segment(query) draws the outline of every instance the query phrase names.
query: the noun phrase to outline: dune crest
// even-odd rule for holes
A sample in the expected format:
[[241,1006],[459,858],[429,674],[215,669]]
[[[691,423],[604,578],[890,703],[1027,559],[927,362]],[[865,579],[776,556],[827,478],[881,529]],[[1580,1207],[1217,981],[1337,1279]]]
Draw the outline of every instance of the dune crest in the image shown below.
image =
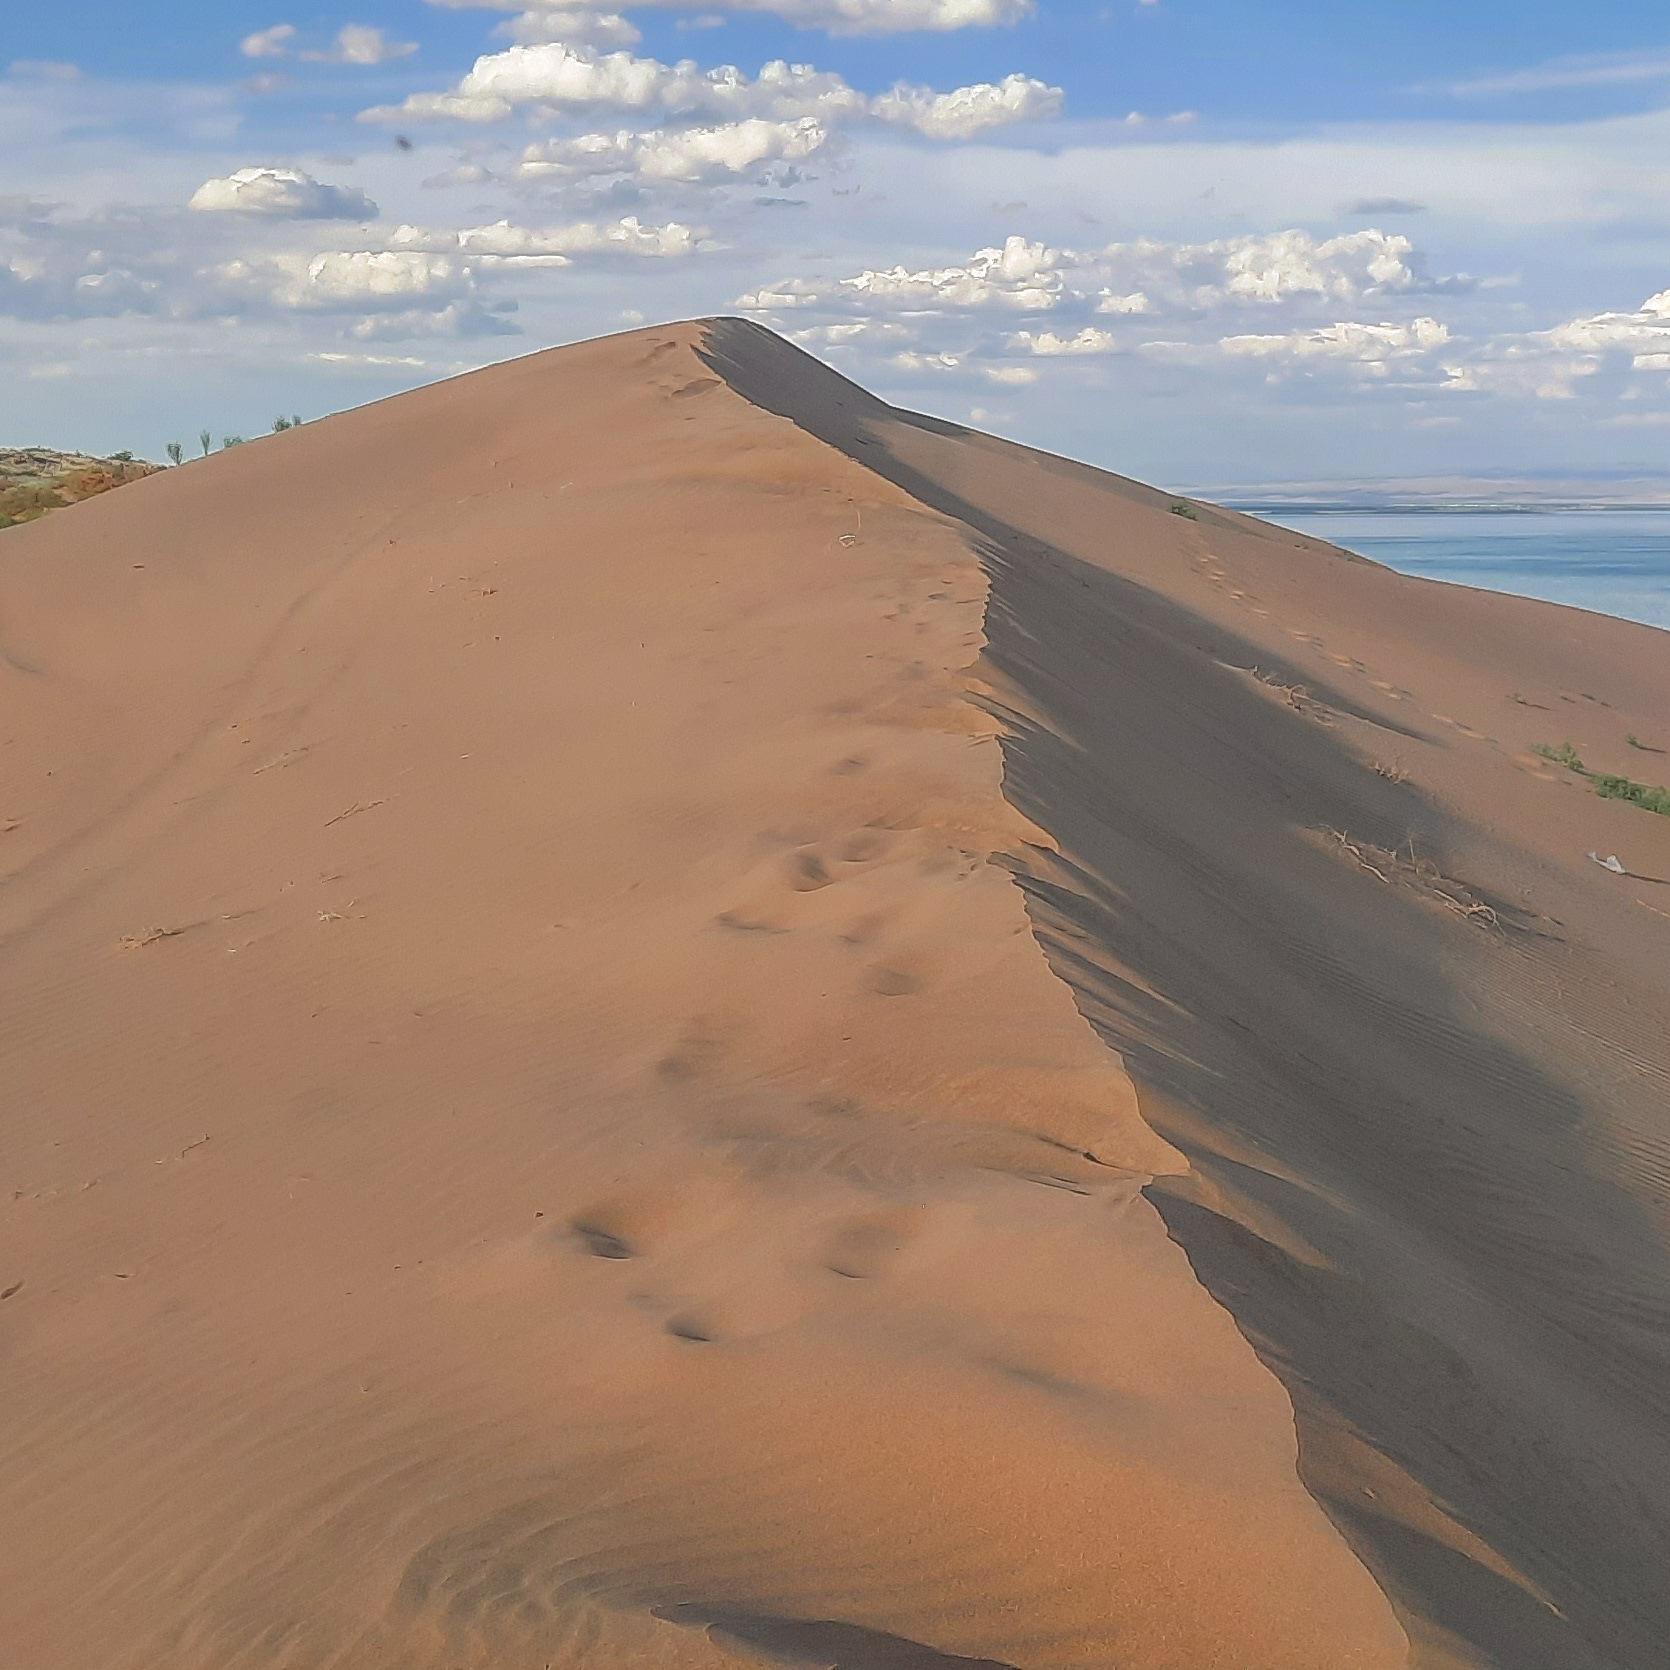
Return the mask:
[[[32,1670],[800,1663],[863,1670],[1085,1666],[1318,1670],[1404,1664],[1408,1642],[1387,1598],[1298,1477],[1290,1397],[1196,1276],[1145,1190],[1192,1175],[1184,1144],[1159,1131],[1033,933],[1027,898],[1068,854],[1003,774],[1025,692],[992,657],[988,571],[967,524],[738,389],[734,326],[673,326],[531,357],[240,448],[0,538],[0,1060],[5,1061],[7,1422],[0,1500],[15,1535],[5,1637]],[[793,355],[778,404],[808,397]]]
[[1594,773],[1639,780],[1670,745],[1670,638],[1654,627],[1408,577],[1257,520],[886,406],[750,324],[727,320],[711,333],[708,360],[736,385],[966,528],[992,580],[982,667],[1004,715],[1005,795],[1052,838],[1018,867],[1035,929],[1080,1006],[1132,1073],[1145,1119],[1189,1158],[1145,1189],[1197,1271],[1293,1395],[1304,1479],[1395,1600],[1420,1664],[1526,1670],[1655,1670],[1670,1630],[1670,819],[1594,793]]

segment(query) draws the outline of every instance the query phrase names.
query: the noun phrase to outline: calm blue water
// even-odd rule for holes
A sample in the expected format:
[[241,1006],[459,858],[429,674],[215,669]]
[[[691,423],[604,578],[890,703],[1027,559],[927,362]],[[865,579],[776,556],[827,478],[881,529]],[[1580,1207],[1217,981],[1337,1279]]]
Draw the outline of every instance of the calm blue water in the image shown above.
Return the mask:
[[1593,512],[1473,513],[1257,512],[1269,520],[1337,544],[1407,573],[1569,604],[1670,629],[1670,510]]

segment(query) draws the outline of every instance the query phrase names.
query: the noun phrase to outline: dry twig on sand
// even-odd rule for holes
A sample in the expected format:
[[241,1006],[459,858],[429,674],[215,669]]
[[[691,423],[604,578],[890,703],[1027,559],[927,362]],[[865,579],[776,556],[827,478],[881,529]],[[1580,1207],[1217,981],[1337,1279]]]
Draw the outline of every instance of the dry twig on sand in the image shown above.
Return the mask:
[[323,827],[327,828],[350,817],[387,803],[386,797],[367,803],[361,803],[357,802],[327,821]]
[[186,931],[184,927],[152,927],[135,934],[122,935],[118,942],[119,947],[123,949],[135,949],[144,947],[164,939],[181,935]]

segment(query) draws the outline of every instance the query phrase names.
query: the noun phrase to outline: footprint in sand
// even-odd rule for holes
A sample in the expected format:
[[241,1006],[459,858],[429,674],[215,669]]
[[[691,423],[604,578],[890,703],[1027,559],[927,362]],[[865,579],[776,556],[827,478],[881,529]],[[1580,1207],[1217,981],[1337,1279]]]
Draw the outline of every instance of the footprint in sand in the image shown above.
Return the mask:
[[578,1249],[598,1259],[621,1261],[647,1256],[674,1214],[676,1203],[670,1196],[652,1194],[644,1197],[604,1200],[575,1212],[567,1221],[567,1235]]
[[879,965],[870,970],[870,986],[872,991],[884,997],[895,997],[914,994],[922,988],[924,982],[921,977],[907,970],[889,965]]
[[841,1277],[854,1280],[878,1278],[887,1274],[921,1230],[921,1212],[900,1210],[872,1214],[851,1220],[836,1227],[825,1244],[822,1261],[826,1269]]
[[806,849],[791,855],[788,865],[790,885],[798,892],[815,891],[831,884],[833,880],[822,858],[816,851]]
[[713,1318],[701,1312],[680,1313],[665,1322],[665,1331],[673,1337],[693,1343],[713,1343],[720,1338],[719,1326]]

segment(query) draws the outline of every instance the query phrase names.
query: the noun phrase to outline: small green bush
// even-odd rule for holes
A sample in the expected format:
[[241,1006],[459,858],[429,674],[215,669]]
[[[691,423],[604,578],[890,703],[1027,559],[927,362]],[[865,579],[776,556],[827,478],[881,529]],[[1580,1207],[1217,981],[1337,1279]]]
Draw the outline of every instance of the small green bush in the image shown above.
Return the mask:
[[179,441],[169,441],[166,445],[166,452],[171,464],[178,466],[183,461],[183,447]]
[[1193,520],[1198,519],[1195,510],[1185,501],[1179,500],[1173,502],[1169,507],[1170,513]]
[[1625,801],[1657,814],[1670,816],[1670,787],[1644,784],[1625,776],[1592,771],[1586,767],[1573,745],[1566,741],[1557,748],[1541,743],[1532,745],[1534,752],[1572,771],[1588,780],[1601,797]]
[[1557,749],[1547,744],[1539,743],[1533,745],[1534,752],[1579,774],[1586,774],[1586,769],[1572,744],[1565,742]]
[[1623,800],[1658,814],[1670,816],[1670,787],[1646,785],[1624,776],[1599,773],[1587,773],[1596,793],[1606,798]]

